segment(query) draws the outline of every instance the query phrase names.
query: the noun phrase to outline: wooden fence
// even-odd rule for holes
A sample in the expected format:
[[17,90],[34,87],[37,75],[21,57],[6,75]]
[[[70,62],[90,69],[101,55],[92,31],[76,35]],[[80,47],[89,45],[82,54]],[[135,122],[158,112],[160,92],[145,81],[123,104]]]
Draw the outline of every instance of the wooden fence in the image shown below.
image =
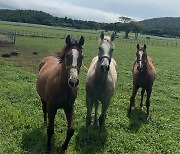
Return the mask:
[[[120,43],[132,43],[137,44],[137,43],[150,45],[157,46],[180,46],[180,40],[161,39],[156,39],[150,38],[152,39],[142,38],[136,39],[132,38],[130,39],[116,38],[115,40]],[[36,31],[20,30],[12,30],[14,31],[10,33],[14,35],[10,35],[10,36],[15,44],[15,39],[16,35],[23,36],[34,37],[51,38],[64,39],[67,35],[68,34],[56,33],[40,32]],[[99,38],[98,34],[97,36],[85,36],[85,39],[90,41],[94,40],[98,40]],[[80,37],[80,35],[79,35],[74,34],[70,36],[75,39],[79,39]]]
[[180,46],[180,40],[174,40],[158,39],[153,39],[149,40],[145,39],[117,39],[118,42],[123,43],[134,43],[139,44],[137,43],[142,44],[143,44],[155,46]]

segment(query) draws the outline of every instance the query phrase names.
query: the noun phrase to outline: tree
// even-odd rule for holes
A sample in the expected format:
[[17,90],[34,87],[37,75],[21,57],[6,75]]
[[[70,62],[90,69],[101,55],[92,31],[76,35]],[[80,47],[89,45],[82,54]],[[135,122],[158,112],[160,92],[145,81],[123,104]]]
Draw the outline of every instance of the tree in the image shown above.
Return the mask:
[[132,32],[135,33],[135,39],[137,39],[138,35],[138,34],[140,31],[142,27],[141,26],[137,21],[133,21],[132,26]]
[[128,36],[131,31],[133,31],[135,33],[135,37],[136,39],[140,30],[140,25],[134,20],[128,17],[122,17],[124,16],[120,17],[119,18],[120,23],[121,22],[120,26],[121,28],[125,33],[125,37],[123,38],[128,39],[129,37]]

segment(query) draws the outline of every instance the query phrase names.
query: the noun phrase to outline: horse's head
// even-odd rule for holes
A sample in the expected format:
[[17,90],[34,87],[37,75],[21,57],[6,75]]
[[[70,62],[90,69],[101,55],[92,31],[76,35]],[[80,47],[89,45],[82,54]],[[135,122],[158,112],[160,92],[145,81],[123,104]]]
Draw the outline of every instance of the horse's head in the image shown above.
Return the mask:
[[146,51],[146,47],[145,43],[144,46],[140,46],[138,43],[137,45],[136,60],[137,64],[138,64],[137,68],[140,72],[144,72],[143,71],[147,64],[147,55]]
[[66,38],[66,42],[67,50],[64,56],[65,60],[66,69],[68,72],[68,84],[71,88],[76,87],[79,83],[78,75],[79,73],[83,58],[82,47],[84,43],[84,38],[82,35],[81,38],[80,37],[79,41],[73,40],[72,41],[69,34]]
[[102,72],[107,73],[109,70],[110,65],[113,51],[114,49],[114,41],[113,43],[115,36],[114,32],[111,36],[112,37],[104,36],[104,35],[103,31],[100,36],[100,40],[99,51],[98,56]]

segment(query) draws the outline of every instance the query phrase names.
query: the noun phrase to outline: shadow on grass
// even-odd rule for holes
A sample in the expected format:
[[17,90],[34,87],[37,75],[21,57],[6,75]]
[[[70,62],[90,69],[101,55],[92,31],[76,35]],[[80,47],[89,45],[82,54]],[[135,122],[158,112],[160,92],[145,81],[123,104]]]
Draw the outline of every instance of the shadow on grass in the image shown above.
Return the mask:
[[103,153],[106,143],[107,136],[108,136],[106,128],[104,127],[102,131],[101,137],[100,138],[98,134],[99,132],[99,126],[97,125],[91,125],[89,128],[89,139],[88,143],[85,143],[85,126],[83,126],[79,129],[75,139],[75,150],[79,152],[78,153],[82,154],[89,153],[93,154],[94,153]]
[[56,154],[54,153],[59,153],[57,147],[54,146],[54,137],[52,137],[51,150],[51,152],[47,152],[46,150],[47,140],[46,128],[47,127],[43,126],[39,128],[36,128],[29,130],[23,134],[22,139],[22,147],[24,151],[24,153],[32,153],[37,154],[35,153],[39,154],[50,153]]
[[144,109],[143,111],[139,109],[137,109],[136,108],[131,112],[131,116],[129,118],[129,130],[134,133],[136,133],[140,130],[139,129],[142,125],[143,124],[148,124],[149,122],[147,119],[146,113]]

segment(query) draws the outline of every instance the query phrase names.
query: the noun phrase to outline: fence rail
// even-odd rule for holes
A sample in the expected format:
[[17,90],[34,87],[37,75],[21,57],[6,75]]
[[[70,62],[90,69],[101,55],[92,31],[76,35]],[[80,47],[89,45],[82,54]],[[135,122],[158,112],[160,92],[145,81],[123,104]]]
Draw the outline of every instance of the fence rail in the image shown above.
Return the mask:
[[[176,40],[160,39],[148,38],[150,39],[144,38],[140,38],[139,36],[139,39],[129,38],[131,39],[116,38],[116,41],[122,43],[137,43],[150,45],[159,46],[180,46],[180,40]],[[11,35],[7,36],[10,37],[12,41],[13,40],[14,44],[15,42],[16,35],[21,36],[35,37],[50,38],[64,39],[67,35],[68,34],[56,33],[40,32],[36,31],[20,30],[14,30],[11,33],[12,30],[1,30],[4,31],[10,32]],[[99,36],[85,36],[85,39],[90,41],[94,40],[98,40],[99,38]],[[81,36],[79,35],[74,34],[70,36],[77,39]],[[0,29],[0,33],[1,35],[1,31]]]
[[163,39],[165,40],[160,39],[162,40],[154,39],[150,40],[144,39],[118,39],[117,38],[118,42],[125,43],[134,43],[139,44],[137,43],[150,45],[157,46],[180,46],[180,39],[179,41],[177,40],[178,41],[172,40],[167,40]]

